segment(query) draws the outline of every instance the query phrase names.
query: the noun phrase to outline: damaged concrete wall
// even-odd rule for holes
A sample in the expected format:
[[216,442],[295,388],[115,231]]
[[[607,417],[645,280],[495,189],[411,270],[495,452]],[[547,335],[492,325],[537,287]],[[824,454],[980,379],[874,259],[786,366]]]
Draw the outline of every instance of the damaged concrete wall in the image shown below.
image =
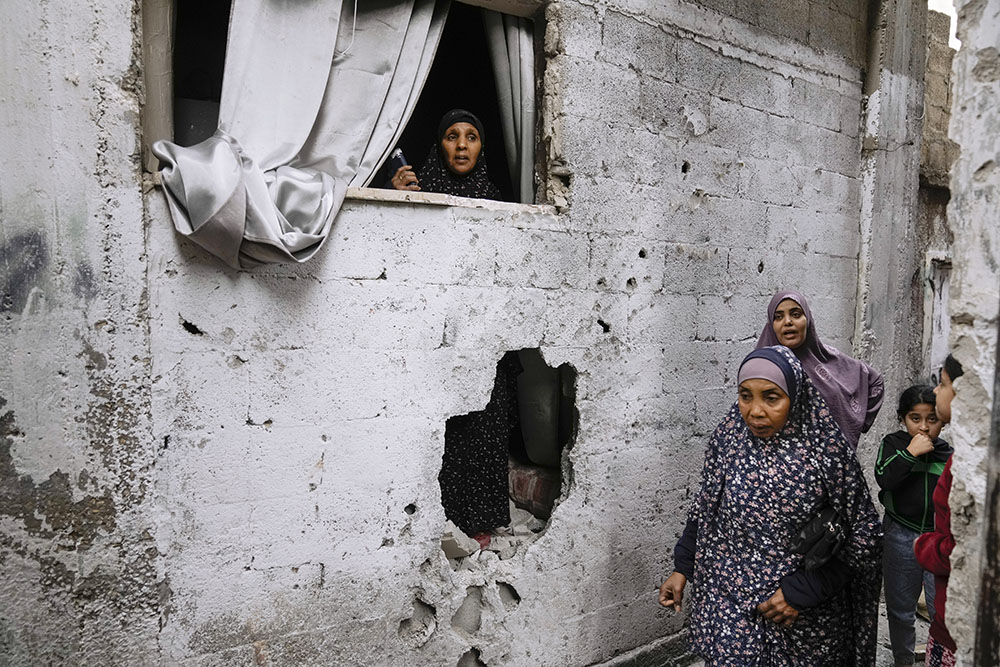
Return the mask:
[[5,342],[0,359],[0,660],[4,664],[152,664],[157,654],[157,550],[151,528],[149,354],[142,199],[138,186],[139,61],[136,2],[121,0],[91,0],[82,2],[2,3],[0,16],[6,30],[0,57],[0,156],[0,334]]
[[[989,550],[996,554],[997,544],[983,542],[987,514],[986,482],[989,463],[987,455],[990,432],[997,347],[998,309],[1000,305],[1000,238],[997,199],[1000,194],[1000,170],[997,163],[1000,152],[1000,55],[997,50],[997,36],[1000,32],[1000,3],[995,0],[956,2],[958,13],[958,35],[962,45],[956,56],[953,73],[953,103],[950,136],[960,147],[959,157],[953,166],[948,214],[955,235],[952,298],[952,339],[955,356],[964,365],[965,375],[957,380],[952,419],[952,434],[956,451],[953,464],[954,482],[951,498],[953,531],[956,541],[948,600],[948,624],[960,648],[966,664],[971,664],[984,554]],[[978,655],[980,665],[994,664],[997,656]]]
[[[18,85],[18,103],[2,102],[16,168],[2,175],[4,243],[34,229],[48,239],[31,284],[3,264],[12,304],[3,323],[14,343],[4,354],[5,491],[3,608],[32,612],[5,619],[2,650],[22,661],[74,654],[98,663],[112,650],[125,662],[197,665],[578,665],[598,663],[633,649],[663,655],[675,652],[680,621],[657,607],[654,598],[699,471],[704,441],[732,399],[735,366],[756,339],[771,291],[786,285],[808,292],[823,338],[848,350],[855,325],[861,196],[859,130],[867,16],[862,2],[552,2],[541,17],[547,62],[542,113],[546,206],[445,207],[357,198],[346,203],[327,248],[310,264],[235,273],[174,235],[161,191],[144,197],[149,254],[144,255],[140,203],[137,99],[131,87],[138,34],[134,5],[119,0],[3,11],[23,37],[5,41],[4,73]],[[541,537],[506,560],[484,553],[454,569],[438,546],[444,523],[438,483],[446,418],[484,408],[502,353],[539,346],[549,364],[570,363],[577,372],[579,431],[564,464],[565,494]],[[76,525],[34,500],[47,480],[80,505]],[[73,289],[79,258],[91,266],[92,290]],[[54,562],[71,574],[66,581],[44,575]]]
[[[771,290],[790,284],[809,292],[824,337],[848,350],[854,325],[858,240],[862,11],[847,3],[839,10],[805,2],[802,15],[769,14],[752,22],[688,3],[563,4],[547,6],[544,130],[551,208],[449,208],[358,200],[348,202],[323,255],[306,266],[235,273],[173,236],[160,192],[150,193],[152,340],[159,500],[165,515],[159,534],[170,591],[169,617],[161,636],[165,659],[195,664],[584,665],[645,645],[669,654],[680,622],[655,605],[654,591],[669,567],[669,553],[699,471],[705,439],[732,399],[735,366],[757,336]],[[550,364],[571,363],[578,373],[579,433],[564,465],[571,481],[543,536],[505,561],[488,554],[453,571],[438,545],[444,522],[437,481],[447,417],[483,408],[503,351],[538,346]],[[812,43],[797,21],[814,13],[817,27]]]

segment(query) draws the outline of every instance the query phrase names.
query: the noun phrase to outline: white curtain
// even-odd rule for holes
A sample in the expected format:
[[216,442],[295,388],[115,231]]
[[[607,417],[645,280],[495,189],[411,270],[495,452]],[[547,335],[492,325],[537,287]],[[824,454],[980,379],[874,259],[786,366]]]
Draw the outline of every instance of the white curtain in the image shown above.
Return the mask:
[[519,201],[523,203],[534,203],[535,98],[535,76],[533,30],[531,20],[483,9],[483,18],[496,85],[503,135],[512,183]]
[[238,269],[263,263],[304,262],[314,255],[327,237],[349,185],[365,185],[398,138],[415,105],[436,51],[447,13],[448,0],[235,0],[231,20],[218,129],[213,137],[188,149],[165,141],[154,144],[153,151],[165,166],[161,177],[176,230]]

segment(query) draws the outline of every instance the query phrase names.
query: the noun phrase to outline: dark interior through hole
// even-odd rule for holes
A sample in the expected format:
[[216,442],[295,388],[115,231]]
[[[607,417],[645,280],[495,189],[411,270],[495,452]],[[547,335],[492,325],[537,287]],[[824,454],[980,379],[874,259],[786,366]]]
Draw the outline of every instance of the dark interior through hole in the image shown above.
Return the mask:
[[176,0],[173,56],[174,142],[183,146],[190,146],[212,135],[217,127],[222,87],[229,22],[232,0]]
[[567,363],[554,368],[545,363],[538,347],[506,352],[497,365],[491,397],[484,409],[449,418],[446,423],[444,456],[439,480],[446,517],[470,537],[490,532],[511,524],[510,503],[542,520],[548,520],[562,487],[563,452],[571,446],[578,426],[578,413],[575,403],[576,370]]
[[[402,149],[408,162],[419,170],[435,143],[438,122],[445,113],[454,108],[463,108],[475,114],[484,125],[486,162],[489,178],[496,185],[505,201],[513,201],[513,193],[504,146],[494,77],[487,46],[487,41],[480,8],[453,2],[450,7],[445,26],[434,61],[418,102],[396,146]],[[371,182],[373,187],[380,187],[390,181],[387,166],[382,165]]]

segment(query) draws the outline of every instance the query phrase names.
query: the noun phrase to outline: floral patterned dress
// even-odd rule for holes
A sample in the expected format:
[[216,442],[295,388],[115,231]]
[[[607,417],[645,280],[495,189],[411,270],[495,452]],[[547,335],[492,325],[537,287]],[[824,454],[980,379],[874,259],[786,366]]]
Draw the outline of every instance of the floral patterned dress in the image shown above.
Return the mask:
[[[795,374],[798,386],[787,425],[773,438],[760,439],[750,434],[735,404],[717,429],[707,450],[700,491],[690,514],[698,521],[690,629],[691,648],[713,665],[758,667],[785,666],[819,666],[874,665],[878,593],[880,581],[881,537],[879,520],[859,464],[814,386],[804,374],[798,360],[787,348],[776,346]],[[800,568],[803,557],[790,551],[788,545],[798,530],[829,503],[846,519],[847,541],[837,556],[851,568],[852,582],[842,591],[815,607],[801,610],[797,621],[787,628],[764,619],[755,609],[777,591],[781,578]]]

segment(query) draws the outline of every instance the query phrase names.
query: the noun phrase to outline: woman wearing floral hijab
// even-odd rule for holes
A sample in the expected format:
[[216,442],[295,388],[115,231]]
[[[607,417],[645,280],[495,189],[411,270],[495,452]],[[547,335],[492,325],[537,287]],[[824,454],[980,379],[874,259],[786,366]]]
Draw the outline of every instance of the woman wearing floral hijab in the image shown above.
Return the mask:
[[[688,525],[675,550],[675,571],[660,588],[660,604],[679,611],[687,581],[691,583],[690,647],[712,667],[821,667],[870,666],[874,664],[881,563],[880,524],[855,452],[846,444],[826,404],[793,352],[782,345],[754,350],[740,365],[738,400],[713,434],[706,453],[700,489],[689,512]],[[825,564],[806,570],[803,556],[792,551],[792,539],[827,506],[838,512],[845,528],[845,540],[839,551]]]
[[432,192],[464,197],[501,200],[500,192],[488,178],[484,153],[485,138],[482,123],[474,114],[463,109],[453,109],[444,115],[439,123],[436,144],[432,148],[417,174],[410,165],[401,166],[391,178],[391,184],[396,189]]
[[868,364],[847,355],[821,341],[806,298],[798,291],[784,290],[774,295],[768,306],[768,319],[757,343],[757,349],[767,346],[783,345],[791,349],[804,367],[805,372],[827,403],[834,419],[853,448],[857,448],[861,433],[868,432],[883,403],[884,385],[882,375]]

